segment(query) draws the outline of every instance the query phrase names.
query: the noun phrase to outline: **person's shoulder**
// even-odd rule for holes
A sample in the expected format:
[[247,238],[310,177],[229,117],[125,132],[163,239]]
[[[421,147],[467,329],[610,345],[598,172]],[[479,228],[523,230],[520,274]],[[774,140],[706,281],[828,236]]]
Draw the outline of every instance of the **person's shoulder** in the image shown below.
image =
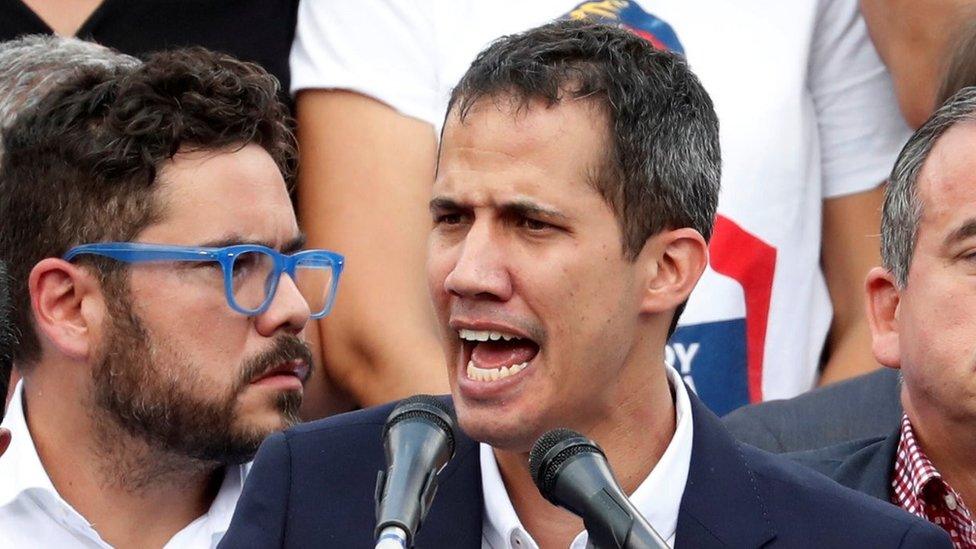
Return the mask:
[[365,441],[371,446],[381,447],[380,442],[383,426],[397,402],[393,402],[384,405],[353,411],[321,419],[299,424],[283,431],[278,436],[290,450],[291,454],[301,454],[308,450],[315,450],[311,453],[319,455],[331,448],[337,449],[344,445],[355,444],[359,441]]
[[[313,454],[324,457],[334,451],[347,453],[351,449],[363,444],[370,454],[382,455],[382,434],[384,426],[390,414],[401,401],[396,401],[385,404],[336,415],[322,419],[299,424],[282,432],[277,436],[288,448],[292,455]],[[451,407],[450,396],[438,396]]]
[[[781,455],[777,455],[740,443],[741,452],[755,474],[758,487],[763,496],[770,518],[781,526],[778,530],[798,539],[816,540],[824,527],[832,533],[845,532],[852,542],[863,539],[867,546],[919,547],[926,546],[938,547],[943,541],[948,548],[948,539],[939,528],[887,502],[843,486],[818,472],[798,464]],[[838,460],[856,447],[839,445],[823,455],[836,455]],[[858,441],[857,445],[863,447],[877,442]]]
[[902,413],[899,396],[898,372],[887,368],[808,392],[791,399],[769,401],[740,408],[722,418],[723,423],[736,439],[771,452],[792,452],[824,447],[850,440],[860,439],[884,434],[897,425]]
[[884,436],[875,436],[838,443],[820,448],[785,453],[781,455],[794,462],[829,476],[833,470],[848,462],[854,456],[868,454],[880,449],[888,437]]
[[747,444],[740,444],[741,451],[754,473],[772,488],[790,487],[798,496],[802,495],[809,499],[825,498],[852,502],[875,499],[846,488],[835,482],[816,470],[796,462],[793,458],[798,454],[809,454],[808,460],[818,459],[832,463],[840,463],[851,453],[856,446],[861,447],[866,442],[857,441],[853,443],[846,443],[823,449],[793,454],[776,455]]
[[[388,417],[398,402],[298,425],[268,437],[259,451],[249,474],[231,526],[220,547],[268,547],[291,546],[359,547],[372,546],[375,521],[375,490],[378,472],[387,467],[382,434]],[[459,435],[455,457],[438,476],[438,497],[418,540],[439,540],[436,544],[426,543],[417,546],[449,546],[440,540],[457,539],[456,523],[435,518],[441,516],[454,517],[451,512],[480,518],[479,466],[477,444]],[[480,528],[476,536],[480,542]]]
[[357,427],[364,428],[378,425],[382,426],[398,402],[391,403],[344,413],[317,420],[299,424],[286,430],[289,438],[299,438],[318,435],[324,433],[331,433]]

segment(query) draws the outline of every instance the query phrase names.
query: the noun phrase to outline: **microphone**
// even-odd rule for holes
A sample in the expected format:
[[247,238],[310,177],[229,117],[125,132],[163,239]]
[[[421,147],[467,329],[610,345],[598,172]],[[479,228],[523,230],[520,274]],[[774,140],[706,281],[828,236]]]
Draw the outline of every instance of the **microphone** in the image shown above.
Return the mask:
[[433,500],[436,490],[436,475],[454,455],[456,434],[454,412],[444,403],[431,395],[417,395],[401,401],[390,414],[383,429],[383,439],[387,468],[379,471],[375,493],[377,524],[374,534],[377,540],[376,548],[411,548],[415,536]]
[[531,475],[541,494],[553,504],[563,507],[582,518],[591,544],[596,548],[631,549],[662,548],[669,547],[634,506],[620,488],[609,467],[605,454],[595,442],[574,431],[567,429],[556,429],[543,434],[535,443],[530,453],[529,462]]

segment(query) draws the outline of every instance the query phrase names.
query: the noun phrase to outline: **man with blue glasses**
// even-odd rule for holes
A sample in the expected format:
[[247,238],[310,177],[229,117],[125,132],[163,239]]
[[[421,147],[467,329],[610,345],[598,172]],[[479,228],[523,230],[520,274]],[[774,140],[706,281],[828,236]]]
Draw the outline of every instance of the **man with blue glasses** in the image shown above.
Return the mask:
[[256,66],[199,49],[154,54],[142,63],[72,68],[74,74],[20,116],[3,135],[4,152],[0,167],[0,259],[8,265],[13,294],[12,321],[20,339],[12,357],[22,375],[2,426],[13,432],[12,444],[0,460],[0,547],[129,546],[212,547],[220,540],[229,523],[250,460],[265,436],[295,423],[312,360],[303,336],[308,319],[324,317],[332,307],[343,265],[343,256],[324,250],[305,250],[286,185],[295,164],[293,138],[273,78]]

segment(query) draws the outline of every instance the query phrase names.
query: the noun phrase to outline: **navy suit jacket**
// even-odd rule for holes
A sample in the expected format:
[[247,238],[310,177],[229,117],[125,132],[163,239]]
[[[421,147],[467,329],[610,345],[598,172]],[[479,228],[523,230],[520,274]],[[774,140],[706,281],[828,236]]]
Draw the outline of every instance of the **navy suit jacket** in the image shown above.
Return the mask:
[[833,479],[843,485],[885,501],[891,501],[893,474],[901,430],[900,426],[890,432],[887,436],[872,437],[834,445],[820,449],[786,454],[784,456],[815,470]]
[[899,371],[882,367],[877,371],[811,391],[791,399],[769,401],[740,408],[723,417],[724,424],[737,440],[776,453],[795,452],[822,448],[848,441],[884,436],[899,425],[903,412],[900,400]]
[[[948,536],[938,528],[891,505],[843,487],[784,458],[735,442],[717,419],[695,396],[691,395],[694,434],[690,471],[680,506],[675,543],[679,547],[707,548],[798,547],[887,547],[924,548],[951,547]],[[393,404],[301,425],[270,437],[262,446],[249,475],[231,525],[220,547],[307,547],[372,548],[375,523],[373,495],[377,472],[386,466],[380,436]],[[478,444],[462,434],[457,441],[456,455],[439,476],[439,491],[415,540],[416,548],[481,548],[483,502]]]

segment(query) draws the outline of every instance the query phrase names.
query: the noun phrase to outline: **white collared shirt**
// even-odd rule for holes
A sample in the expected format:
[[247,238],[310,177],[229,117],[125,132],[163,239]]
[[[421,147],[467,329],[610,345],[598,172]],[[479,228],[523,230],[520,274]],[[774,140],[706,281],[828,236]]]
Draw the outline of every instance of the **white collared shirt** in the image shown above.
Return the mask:
[[[674,435],[659,461],[630,497],[633,504],[669,546],[673,547],[680,504],[688,475],[692,450],[693,430],[690,401],[685,386],[676,370],[666,366],[669,383],[674,393],[676,425]],[[538,549],[538,545],[524,528],[515,511],[502,480],[491,446],[481,443],[480,457],[484,507],[482,549]],[[570,549],[585,549],[589,534],[584,530],[577,535],[570,545]]]
[[[0,459],[0,548],[48,547],[55,548],[69,547],[110,548],[88,521],[59,495],[43,467],[27,425],[22,402],[22,382],[17,386],[2,425],[11,431],[12,439],[7,451]],[[185,548],[214,548],[228,528],[250,464],[228,467],[220,488],[209,510],[180,531],[164,546],[168,549]]]

